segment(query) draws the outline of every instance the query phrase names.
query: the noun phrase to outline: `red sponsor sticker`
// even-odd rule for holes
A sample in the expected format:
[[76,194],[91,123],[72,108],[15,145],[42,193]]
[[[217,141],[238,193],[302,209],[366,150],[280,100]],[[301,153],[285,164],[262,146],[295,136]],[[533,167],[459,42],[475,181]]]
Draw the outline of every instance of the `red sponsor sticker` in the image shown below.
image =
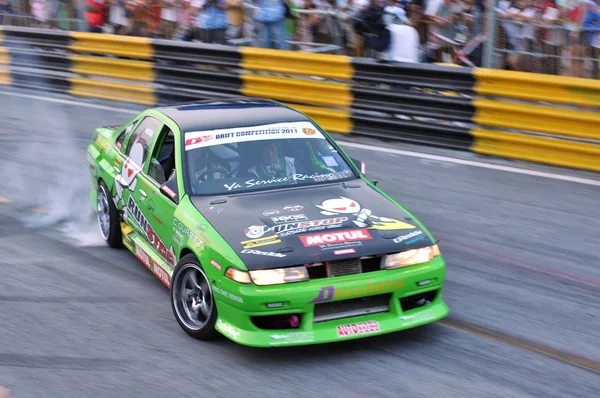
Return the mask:
[[337,331],[338,337],[345,337],[357,335],[361,335],[375,333],[380,331],[380,327],[378,321],[367,321],[365,322],[356,323],[350,324],[337,326]]
[[170,282],[168,273],[155,261],[154,260],[152,261],[153,265],[153,272],[166,286],[170,288]]
[[167,186],[165,185],[164,184],[161,188],[161,190],[171,197],[173,200],[177,195],[177,194]]
[[213,260],[210,261],[211,265],[220,271],[221,269],[222,271],[222,266],[213,259]]
[[339,255],[350,254],[356,253],[356,250],[353,248],[351,248],[349,249],[335,250],[334,253],[335,255]]
[[185,142],[185,146],[189,146],[194,145],[199,143],[208,141],[212,139],[213,137],[214,136],[206,135],[208,136],[203,136],[190,139],[187,139]]
[[136,242],[135,247],[135,254],[138,259],[149,269],[150,269],[150,260],[148,255]]
[[349,230],[334,232],[325,232],[301,236],[299,237],[305,247],[324,245],[330,244],[364,240],[368,240],[373,239],[366,229],[355,229],[353,230]]

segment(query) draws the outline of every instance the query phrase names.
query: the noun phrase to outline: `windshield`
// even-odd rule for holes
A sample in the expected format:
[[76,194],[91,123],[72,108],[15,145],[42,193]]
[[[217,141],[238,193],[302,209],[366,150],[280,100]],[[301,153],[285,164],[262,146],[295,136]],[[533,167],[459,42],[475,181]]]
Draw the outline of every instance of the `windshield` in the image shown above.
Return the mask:
[[185,133],[185,143],[187,174],[192,194],[207,195],[237,193],[291,186],[314,185],[357,178],[350,166],[327,140],[323,134],[310,122],[293,122],[264,125],[251,127]]

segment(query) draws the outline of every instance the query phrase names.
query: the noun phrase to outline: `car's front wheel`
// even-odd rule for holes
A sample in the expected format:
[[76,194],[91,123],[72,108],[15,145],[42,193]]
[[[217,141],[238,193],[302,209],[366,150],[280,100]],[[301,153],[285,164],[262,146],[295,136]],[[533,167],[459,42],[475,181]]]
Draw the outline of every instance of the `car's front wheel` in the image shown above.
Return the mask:
[[122,247],[122,233],[120,227],[119,215],[110,192],[103,181],[99,182],[97,197],[97,218],[102,238],[108,243],[110,247],[117,248]]
[[180,326],[191,336],[197,339],[204,340],[208,340],[216,337],[218,333],[215,328],[217,316],[217,310],[209,280],[200,263],[194,255],[188,254],[181,259],[174,271],[171,283],[171,303],[174,314]]

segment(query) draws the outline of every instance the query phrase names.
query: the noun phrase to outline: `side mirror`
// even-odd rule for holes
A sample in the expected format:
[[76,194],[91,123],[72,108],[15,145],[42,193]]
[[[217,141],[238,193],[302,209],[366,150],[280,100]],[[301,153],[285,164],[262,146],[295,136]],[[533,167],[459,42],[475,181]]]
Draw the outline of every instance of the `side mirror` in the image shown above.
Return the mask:
[[179,202],[179,197],[177,183],[177,174],[174,170],[169,178],[160,188],[161,193],[164,195],[176,204],[180,203]]
[[366,175],[366,164],[358,159],[352,158],[351,159],[363,175]]

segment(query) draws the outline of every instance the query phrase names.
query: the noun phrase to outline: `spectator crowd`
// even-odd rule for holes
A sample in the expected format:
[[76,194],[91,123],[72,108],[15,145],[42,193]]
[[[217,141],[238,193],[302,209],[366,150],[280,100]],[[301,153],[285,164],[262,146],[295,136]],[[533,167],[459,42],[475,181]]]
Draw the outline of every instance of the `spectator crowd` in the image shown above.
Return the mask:
[[495,0],[496,21],[494,35],[490,38],[487,20],[487,0],[0,0],[0,13],[3,24],[77,30],[210,43],[247,45],[292,50],[331,51],[337,47],[341,53],[353,56],[370,56],[399,61],[453,63],[482,66],[483,48],[490,39],[494,44],[495,63],[497,67],[516,70],[596,78],[600,78],[600,0]]

